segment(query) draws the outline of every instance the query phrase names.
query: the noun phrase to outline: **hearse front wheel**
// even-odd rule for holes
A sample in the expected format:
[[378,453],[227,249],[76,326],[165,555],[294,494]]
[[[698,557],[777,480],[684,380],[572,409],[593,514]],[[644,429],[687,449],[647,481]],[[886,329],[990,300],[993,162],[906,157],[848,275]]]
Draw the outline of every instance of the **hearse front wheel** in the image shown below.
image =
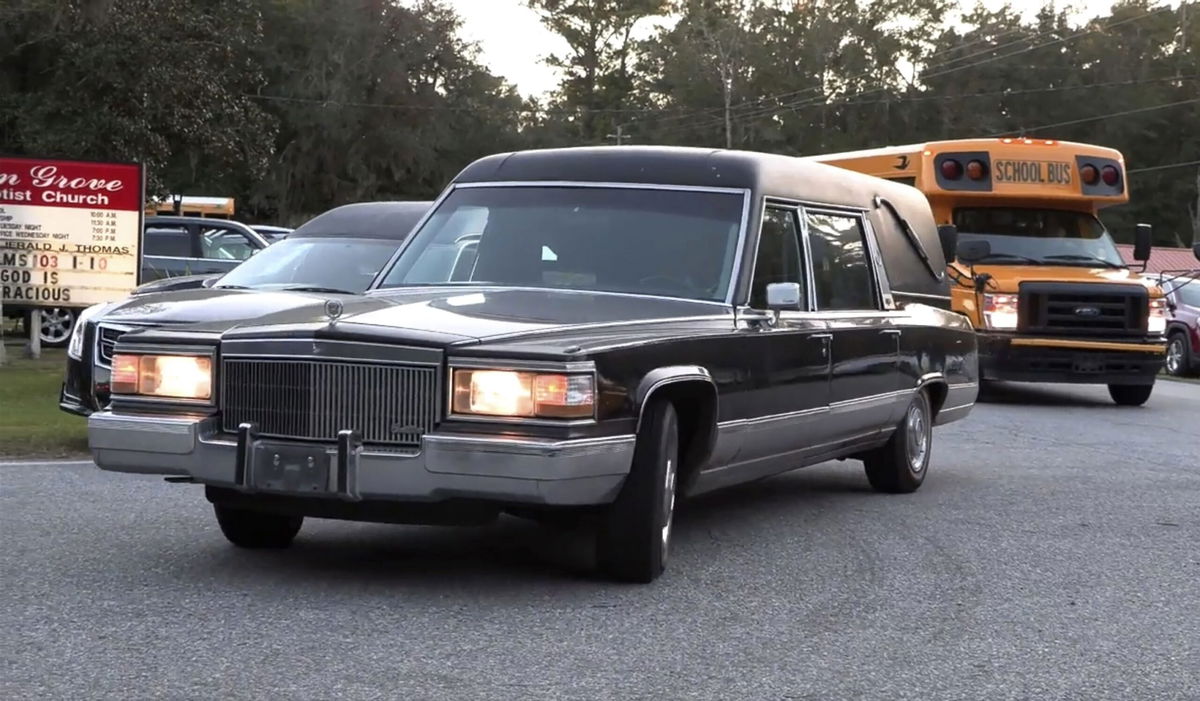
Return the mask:
[[1152,393],[1153,389],[1153,384],[1138,385],[1126,385],[1110,384],[1108,387],[1110,395],[1115,403],[1122,406],[1141,406],[1148,400]]
[[920,487],[928,470],[932,448],[932,410],[928,394],[924,391],[918,391],[906,411],[904,417],[887,443],[869,454],[863,460],[868,481],[875,490],[887,493],[912,493]]
[[292,516],[266,513],[234,508],[218,504],[213,504],[216,518],[222,532],[229,541],[238,547],[256,549],[277,549],[289,547],[303,524],[303,516]]
[[650,583],[664,571],[671,541],[678,474],[678,420],[676,411],[670,402],[657,400],[645,408],[630,473],[616,499],[602,515],[596,542],[597,563],[602,573],[617,580],[633,582]]

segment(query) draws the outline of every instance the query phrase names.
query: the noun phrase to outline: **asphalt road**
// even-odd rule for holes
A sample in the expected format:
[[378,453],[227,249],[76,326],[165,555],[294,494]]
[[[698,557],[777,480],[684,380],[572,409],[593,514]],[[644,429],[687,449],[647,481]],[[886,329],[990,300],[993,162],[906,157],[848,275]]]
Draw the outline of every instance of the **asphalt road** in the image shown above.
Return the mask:
[[936,431],[932,472],[920,492],[906,497],[873,494],[856,462],[822,465],[692,502],[681,512],[670,571],[652,586],[619,586],[589,579],[586,532],[564,533],[511,518],[485,528],[439,529],[309,521],[290,552],[241,552],[224,543],[199,487],[168,484],[157,478],[103,473],[89,465],[0,465],[0,697],[8,699],[193,698],[316,699],[618,698],[833,699],[1200,699],[1200,385],[1162,382],[1147,407],[1129,410],[1112,406],[1103,389],[1008,387],[963,422]]

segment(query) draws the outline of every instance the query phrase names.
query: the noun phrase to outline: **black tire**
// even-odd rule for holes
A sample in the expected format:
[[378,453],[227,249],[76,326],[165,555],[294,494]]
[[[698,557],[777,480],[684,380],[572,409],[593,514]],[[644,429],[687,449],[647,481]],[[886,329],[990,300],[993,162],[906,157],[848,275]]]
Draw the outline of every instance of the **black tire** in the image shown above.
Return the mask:
[[652,582],[664,571],[669,551],[678,477],[678,418],[674,407],[669,401],[657,400],[645,408],[630,473],[616,499],[601,515],[596,545],[597,564],[603,574],[616,580],[643,583]]
[[279,549],[289,547],[303,524],[303,516],[294,516],[274,514],[252,511],[215,504],[213,506],[217,521],[225,537],[235,546],[254,549]]
[[1116,404],[1123,406],[1142,406],[1150,397],[1153,390],[1153,383],[1141,385],[1124,385],[1112,384],[1108,385],[1109,392],[1111,397]]
[[932,433],[933,415],[928,393],[920,390],[913,399],[900,423],[886,444],[866,455],[863,459],[866,475],[870,484],[875,490],[886,493],[910,493],[916,491],[922,484],[928,471],[932,449]]
[[1189,376],[1192,371],[1190,360],[1190,351],[1188,339],[1184,333],[1177,331],[1172,333],[1168,340],[1166,359],[1164,365],[1166,373],[1172,376],[1181,377]]

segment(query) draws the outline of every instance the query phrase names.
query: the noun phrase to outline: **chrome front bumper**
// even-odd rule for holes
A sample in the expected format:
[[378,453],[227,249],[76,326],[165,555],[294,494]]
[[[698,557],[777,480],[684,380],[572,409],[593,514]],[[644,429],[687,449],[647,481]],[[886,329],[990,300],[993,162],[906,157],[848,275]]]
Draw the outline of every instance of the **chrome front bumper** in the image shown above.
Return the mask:
[[[329,489],[321,495],[349,500],[435,501],[453,498],[473,498],[506,502],[554,505],[582,505],[610,503],[615,497],[632,465],[635,438],[631,435],[558,441],[552,440],[427,433],[419,450],[379,452],[342,440],[338,445],[322,444],[330,464]],[[205,484],[254,493],[253,454],[257,448],[299,443],[256,438],[247,427],[236,436],[220,432],[216,418],[116,415],[106,411],[92,414],[88,421],[89,444],[97,466],[108,471],[187,476]]]

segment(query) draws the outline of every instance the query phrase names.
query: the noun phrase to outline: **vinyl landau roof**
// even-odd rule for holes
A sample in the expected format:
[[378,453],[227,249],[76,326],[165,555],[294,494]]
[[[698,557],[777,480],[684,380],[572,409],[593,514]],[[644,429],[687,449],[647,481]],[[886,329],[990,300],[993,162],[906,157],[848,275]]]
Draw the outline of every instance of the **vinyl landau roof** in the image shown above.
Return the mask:
[[291,234],[288,238],[323,237],[349,237],[403,240],[432,203],[428,201],[397,201],[393,202],[368,202],[344,205],[325,212],[304,223]]

